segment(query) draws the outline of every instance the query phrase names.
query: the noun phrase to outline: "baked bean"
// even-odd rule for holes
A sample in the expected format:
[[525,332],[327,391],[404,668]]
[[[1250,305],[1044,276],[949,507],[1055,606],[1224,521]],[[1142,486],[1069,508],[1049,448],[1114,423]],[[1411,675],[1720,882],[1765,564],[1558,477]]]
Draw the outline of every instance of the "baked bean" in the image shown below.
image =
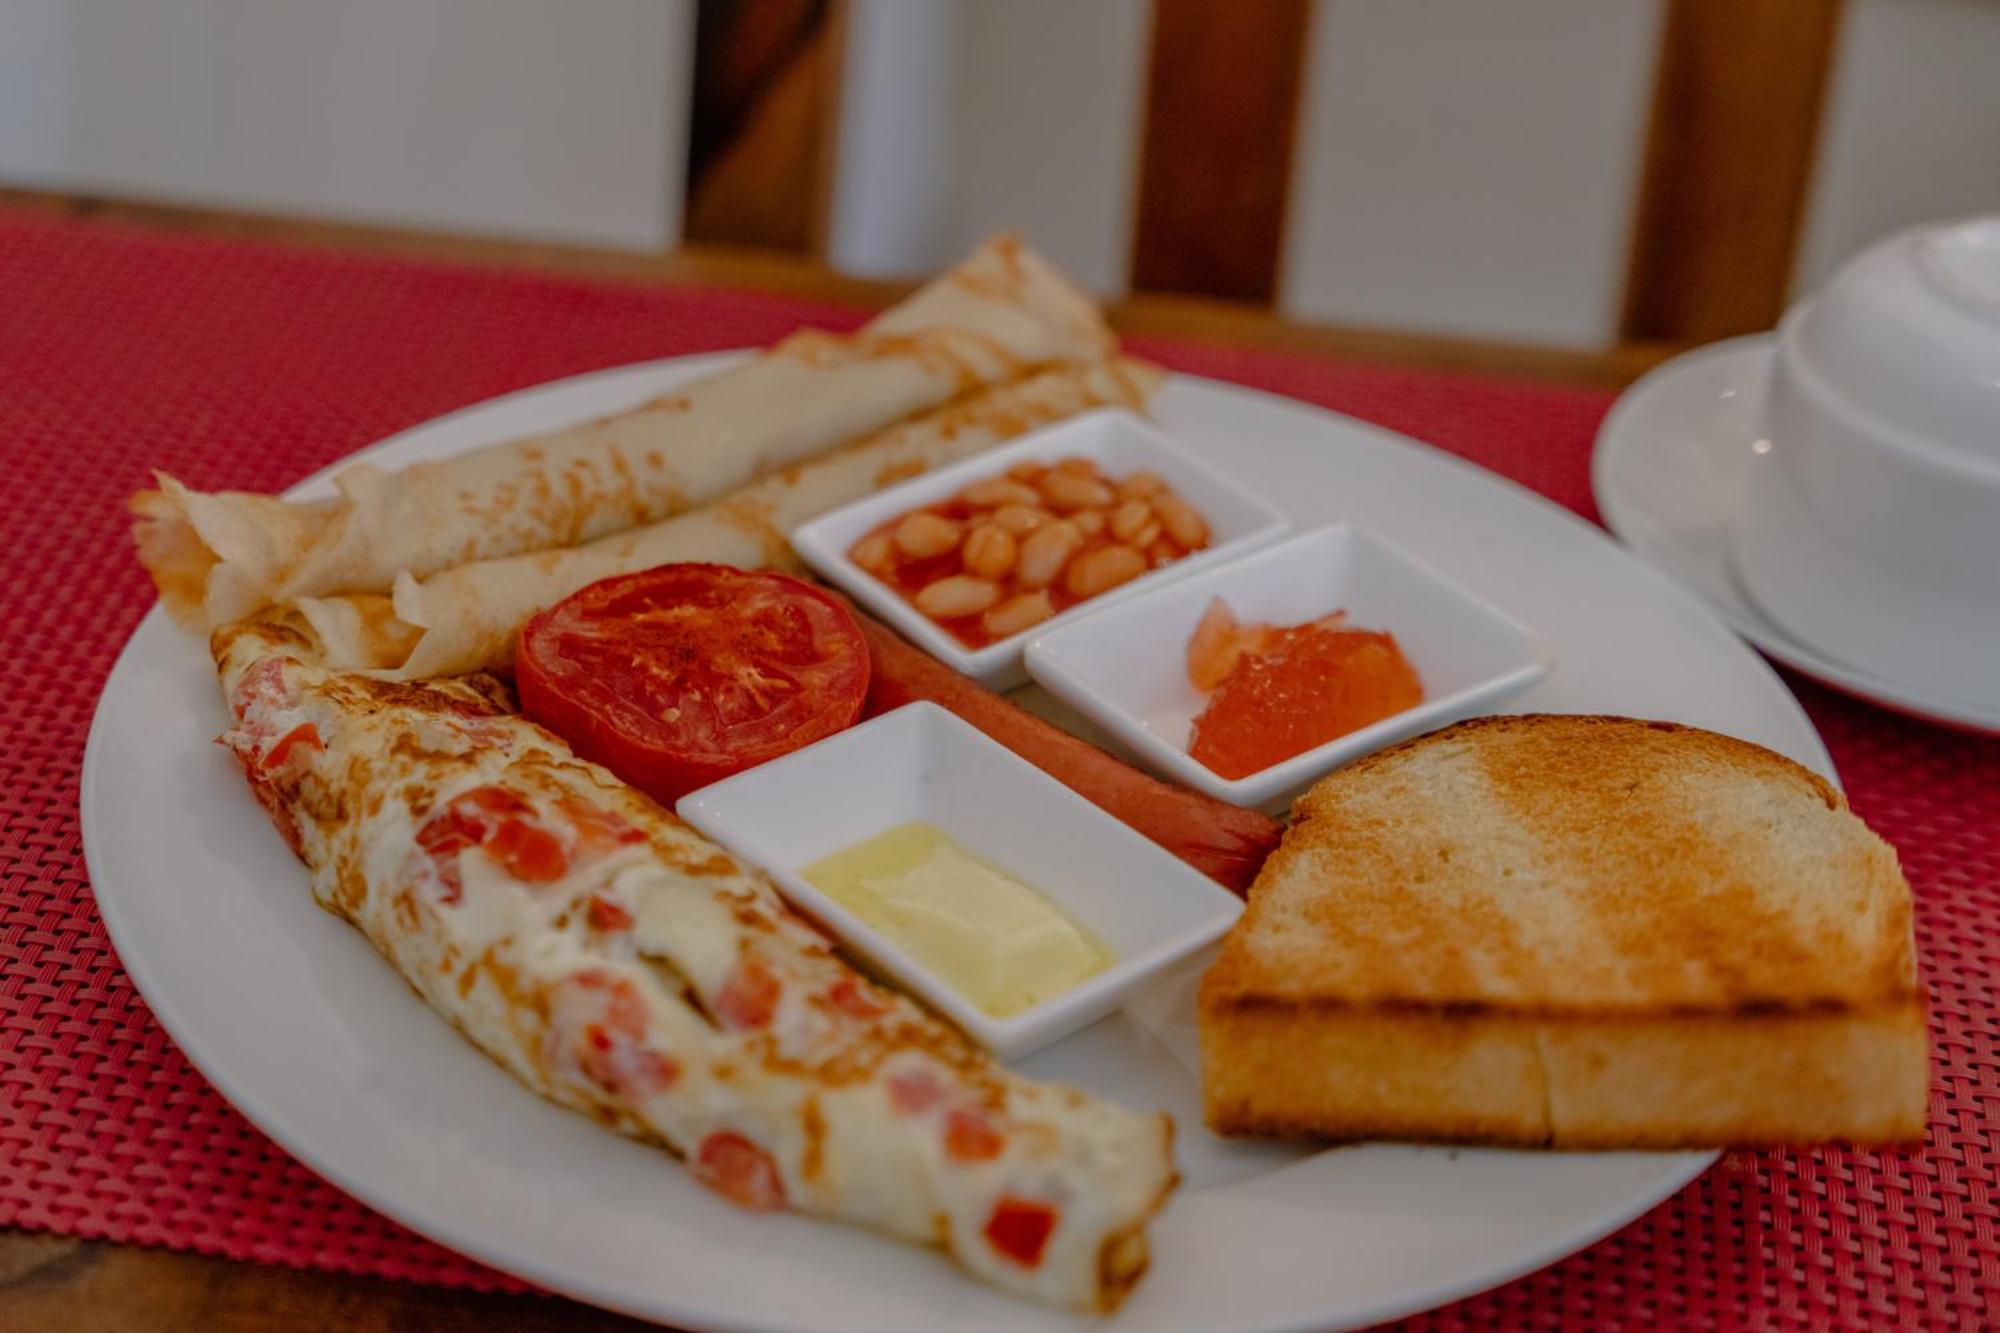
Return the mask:
[[927,617],[946,624],[970,646],[1011,637],[1054,616],[1061,607],[1092,598],[1183,557],[1212,540],[1206,520],[1155,473],[1140,471],[1120,480],[1090,458],[1073,456],[1057,460],[1024,460],[967,485],[948,501],[906,515],[855,543],[849,554],[858,565],[891,585]]
[[1016,634],[1047,619],[1054,614],[1054,605],[1047,591],[1035,591],[1020,594],[998,604],[983,614],[982,627],[988,636],[996,640]]
[[1067,520],[1059,520],[1045,525],[1031,533],[1020,543],[1017,579],[1022,587],[1031,590],[1046,588],[1054,581],[1084,539],[1074,524]]
[[981,613],[994,605],[1000,595],[997,585],[988,580],[962,575],[953,575],[935,581],[920,590],[912,600],[918,610],[935,619],[952,619]]
[[1171,492],[1164,492],[1153,499],[1153,505],[1161,520],[1167,535],[1183,548],[1191,550],[1206,544],[1209,532],[1206,522],[1192,507]]
[[906,516],[896,527],[894,539],[896,547],[911,558],[923,559],[942,555],[956,548],[962,539],[961,524],[933,513],[920,511]]
[[1119,544],[1111,544],[1085,552],[1070,563],[1064,577],[1064,587],[1071,595],[1081,599],[1095,596],[1137,577],[1148,569],[1146,558],[1135,548]]
[[1116,500],[1115,494],[1109,486],[1093,477],[1084,477],[1071,472],[1053,471],[1042,478],[1039,486],[1042,494],[1051,506],[1062,512],[1090,508],[1107,508]]
[[968,572],[986,579],[1000,579],[1011,571],[1015,563],[1018,551],[1016,539],[1004,529],[994,524],[980,524],[970,530],[964,543],[963,560]]
[[979,508],[995,508],[1005,505],[1020,505],[1033,506],[1039,504],[1041,497],[1033,487],[1016,480],[1002,477],[984,480],[968,486],[961,492],[960,499],[968,505]]
[[1124,501],[1111,515],[1110,528],[1112,535],[1120,541],[1140,545],[1144,543],[1134,543],[1134,536],[1153,518],[1153,510],[1145,500],[1135,498]]
[[993,512],[992,521],[1001,528],[1017,538],[1023,537],[1051,520],[1052,515],[1038,507],[1027,505],[1006,505]]
[[893,563],[894,553],[890,534],[886,532],[877,532],[865,538],[854,547],[851,556],[854,562],[863,569],[873,574],[881,575],[887,572]]

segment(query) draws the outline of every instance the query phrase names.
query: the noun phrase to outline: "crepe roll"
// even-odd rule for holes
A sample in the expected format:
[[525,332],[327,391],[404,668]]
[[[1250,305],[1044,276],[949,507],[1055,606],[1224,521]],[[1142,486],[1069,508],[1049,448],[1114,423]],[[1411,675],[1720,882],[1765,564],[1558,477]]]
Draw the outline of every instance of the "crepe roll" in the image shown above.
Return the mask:
[[852,335],[799,332],[751,361],[608,418],[393,471],[358,463],[334,477],[335,499],[301,504],[243,492],[199,492],[162,473],[157,489],[134,498],[135,542],[165,604],[183,624],[202,629],[235,620],[273,602],[346,593],[388,593],[400,573],[419,578],[466,563],[586,542],[698,507],[786,466],[977,389],[1053,363],[1098,361],[1110,353],[1114,340],[1093,303],[1017,240],[1003,236]]
[[786,569],[796,565],[785,535],[798,524],[894,482],[975,454],[1030,429],[1103,405],[1142,408],[1161,380],[1161,372],[1146,363],[1120,359],[1089,366],[1045,370],[1008,385],[987,389],[834,452],[785,470],[702,509],[582,546],[469,564],[420,580],[406,576],[395,585],[392,614],[386,615],[380,597],[300,599],[295,606],[321,638],[327,662],[342,668],[386,670],[405,680],[504,667],[511,662],[515,635],[531,615],[598,579],[680,560]]

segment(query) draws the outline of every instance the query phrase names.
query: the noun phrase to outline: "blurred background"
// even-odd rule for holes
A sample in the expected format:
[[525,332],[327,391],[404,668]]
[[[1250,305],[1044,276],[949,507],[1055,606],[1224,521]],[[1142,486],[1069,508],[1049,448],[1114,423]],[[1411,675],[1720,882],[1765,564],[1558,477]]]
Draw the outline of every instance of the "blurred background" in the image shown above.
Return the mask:
[[943,265],[991,230],[1016,228],[1099,292],[1229,301],[1296,321],[1413,335],[1577,349],[1700,341],[1771,326],[1787,300],[1867,242],[1909,223],[2000,208],[2000,0],[560,0],[0,0],[0,184],[6,195],[87,209],[146,203],[650,254],[704,247],[772,251],[871,277],[911,276]]

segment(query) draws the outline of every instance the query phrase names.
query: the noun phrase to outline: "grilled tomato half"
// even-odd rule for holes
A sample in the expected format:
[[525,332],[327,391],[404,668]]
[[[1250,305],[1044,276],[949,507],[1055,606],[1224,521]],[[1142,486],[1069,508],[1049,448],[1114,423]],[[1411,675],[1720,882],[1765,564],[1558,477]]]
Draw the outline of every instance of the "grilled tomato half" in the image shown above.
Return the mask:
[[605,579],[540,612],[522,631],[515,665],[521,706],[528,717],[564,737],[576,751],[668,805],[689,791],[812,743],[852,725],[861,712],[869,681],[869,650],[851,611],[833,595],[788,574],[685,562]]

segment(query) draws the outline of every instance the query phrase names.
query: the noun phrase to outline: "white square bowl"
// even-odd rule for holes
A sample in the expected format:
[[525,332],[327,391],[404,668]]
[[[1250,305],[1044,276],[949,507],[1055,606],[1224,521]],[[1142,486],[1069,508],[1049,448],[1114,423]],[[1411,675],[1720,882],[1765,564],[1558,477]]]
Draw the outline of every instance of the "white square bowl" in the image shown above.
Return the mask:
[[[1005,1060],[1021,1057],[1116,1011],[1143,981],[1218,939],[1242,913],[1242,900],[933,703],[917,702],[690,794],[678,801],[677,814],[712,839],[767,872],[789,900],[856,952]],[[920,820],[934,824],[975,854],[1040,892],[1112,951],[1111,965],[1067,991],[1010,1018],[994,1019],[800,875],[801,868],[898,825]]]
[[[1276,539],[1290,527],[1281,510],[1189,452],[1133,412],[1106,407],[1027,434],[1009,444],[912,479],[832,511],[792,531],[789,541],[804,561],[940,660],[993,689],[1007,689],[1024,682],[1021,648],[1031,635],[1120,601],[1142,589],[1179,578]],[[1211,545],[1058,614],[1039,625],[979,649],[971,649],[919,611],[898,592],[851,562],[847,553],[861,538],[891,518],[945,499],[971,483],[1001,475],[1016,462],[1050,462],[1072,456],[1088,458],[1114,478],[1144,469],[1154,472],[1205,518],[1211,530]]]
[[[1526,626],[1379,537],[1348,523],[1316,529],[1035,635],[1025,649],[1026,667],[1037,682],[1103,726],[1164,775],[1236,805],[1259,806],[1288,798],[1330,770],[1388,744],[1480,712],[1542,678],[1554,662]],[[1185,654],[1190,636],[1213,598],[1223,597],[1239,620],[1294,625],[1344,609],[1354,627],[1390,631],[1418,674],[1426,697],[1416,706],[1238,780],[1221,777],[1187,753],[1193,722],[1208,700],[1188,679]]]

